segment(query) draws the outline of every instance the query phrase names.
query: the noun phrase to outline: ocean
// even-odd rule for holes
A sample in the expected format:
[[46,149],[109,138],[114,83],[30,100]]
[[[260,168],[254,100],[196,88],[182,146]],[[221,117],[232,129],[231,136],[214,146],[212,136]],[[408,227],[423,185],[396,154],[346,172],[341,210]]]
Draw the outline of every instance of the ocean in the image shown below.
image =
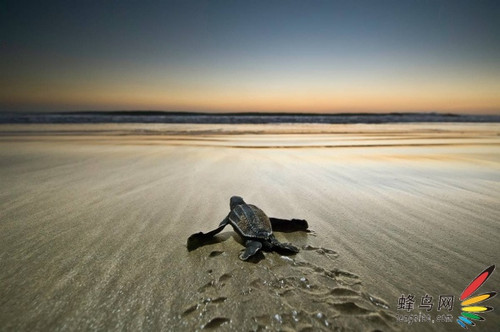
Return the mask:
[[33,123],[154,123],[188,123],[211,124],[254,124],[277,123],[326,123],[339,124],[362,123],[370,124],[385,123],[423,123],[450,122],[487,123],[500,122],[500,115],[474,115],[470,114],[464,115],[436,113],[359,113],[319,114],[267,113],[217,113],[213,114],[201,113],[168,112],[152,111],[119,111],[107,112],[88,111],[84,112],[32,113],[6,112],[0,112],[0,123],[8,124]]

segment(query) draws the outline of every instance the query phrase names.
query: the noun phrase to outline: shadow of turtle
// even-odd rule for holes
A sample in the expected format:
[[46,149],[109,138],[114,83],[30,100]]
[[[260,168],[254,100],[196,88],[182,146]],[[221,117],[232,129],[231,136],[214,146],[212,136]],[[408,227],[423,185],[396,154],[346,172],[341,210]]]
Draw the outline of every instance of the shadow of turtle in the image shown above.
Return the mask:
[[258,251],[258,252],[247,259],[246,262],[251,262],[249,263],[257,264],[264,259],[265,259],[265,257],[262,251]]

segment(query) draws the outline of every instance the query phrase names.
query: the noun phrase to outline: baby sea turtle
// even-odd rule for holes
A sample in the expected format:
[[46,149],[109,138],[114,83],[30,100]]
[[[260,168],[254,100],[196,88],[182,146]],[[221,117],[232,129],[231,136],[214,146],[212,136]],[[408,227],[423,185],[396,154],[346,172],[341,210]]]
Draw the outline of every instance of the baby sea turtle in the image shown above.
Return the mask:
[[246,260],[255,254],[261,249],[283,251],[294,253],[299,252],[299,249],[293,245],[288,243],[281,243],[273,236],[273,230],[292,231],[299,230],[306,231],[308,227],[307,221],[296,219],[289,220],[274,218],[270,218],[260,209],[254,205],[248,204],[239,196],[233,196],[230,200],[230,212],[226,218],[221,222],[218,228],[207,233],[198,232],[188,237],[187,246],[190,251],[197,248],[205,241],[211,238],[216,234],[222,231],[227,224],[231,224],[233,228],[245,241],[245,245],[246,249],[238,256],[242,260]]

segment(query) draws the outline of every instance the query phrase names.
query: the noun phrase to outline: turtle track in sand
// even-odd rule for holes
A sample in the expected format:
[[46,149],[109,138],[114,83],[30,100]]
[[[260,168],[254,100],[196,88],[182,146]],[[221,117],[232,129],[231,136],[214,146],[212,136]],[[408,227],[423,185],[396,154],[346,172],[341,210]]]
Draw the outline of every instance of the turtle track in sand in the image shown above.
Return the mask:
[[[355,274],[337,267],[335,260],[339,255],[333,250],[306,244],[297,256],[282,256],[276,253],[265,253],[265,259],[257,260],[252,263],[242,262],[221,250],[203,248],[206,252],[204,259],[206,278],[204,283],[198,285],[191,299],[195,301],[185,306],[179,316],[185,326],[192,326],[194,330],[209,329],[213,328],[257,331],[265,330],[326,331],[334,330],[379,331],[396,330],[393,314],[385,301],[367,293],[363,288],[361,278]],[[310,262],[319,262],[317,255],[325,264],[318,265]],[[312,254],[317,259],[308,259]]]

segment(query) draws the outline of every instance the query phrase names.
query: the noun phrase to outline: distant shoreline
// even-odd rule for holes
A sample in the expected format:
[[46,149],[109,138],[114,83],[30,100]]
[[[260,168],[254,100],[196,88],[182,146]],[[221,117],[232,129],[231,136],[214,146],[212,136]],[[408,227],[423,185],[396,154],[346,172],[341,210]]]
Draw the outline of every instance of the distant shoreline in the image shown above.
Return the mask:
[[236,113],[211,113],[189,112],[141,111],[78,111],[72,112],[32,113],[24,112],[0,112],[0,124],[56,123],[182,123],[205,124],[255,124],[278,123],[315,123],[336,124],[363,123],[367,124],[388,123],[411,123],[446,122],[491,123],[500,122],[500,115],[483,115],[440,113],[340,113],[333,114],[281,113],[260,113],[256,112]]

